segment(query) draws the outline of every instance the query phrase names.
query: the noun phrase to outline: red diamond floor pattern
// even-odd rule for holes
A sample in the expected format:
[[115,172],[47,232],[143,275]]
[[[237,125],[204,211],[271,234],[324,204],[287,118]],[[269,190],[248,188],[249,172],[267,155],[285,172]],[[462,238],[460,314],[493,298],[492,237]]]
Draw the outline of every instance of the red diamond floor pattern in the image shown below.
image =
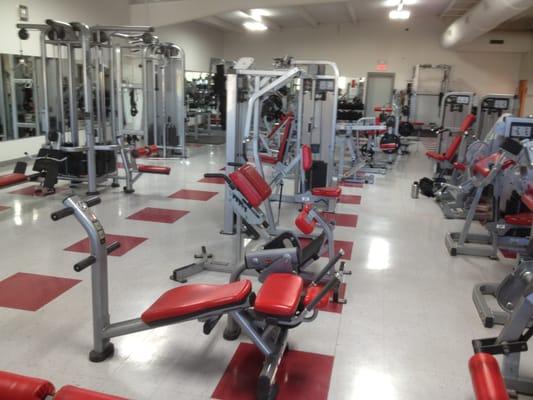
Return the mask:
[[[330,384],[334,358],[335,357],[313,353],[289,350],[282,359],[277,374],[277,382],[280,388],[276,400],[326,400]],[[211,397],[218,400],[256,400],[256,393],[257,379],[263,363],[263,356],[254,345],[247,343],[241,343],[237,349],[234,355]]]
[[0,307],[4,307],[29,311],[36,311],[56,298],[80,282],[80,280],[19,272],[1,281],[0,282]]
[[176,192],[169,196],[169,198],[180,199],[190,200],[207,201],[219,193],[217,192],[198,190],[183,189]]
[[[122,235],[106,234],[106,244],[110,244],[116,241],[120,242],[120,247],[109,255],[114,256],[122,256],[148,239],[147,238]],[[90,248],[89,239],[85,238],[64,249],[64,250],[69,251],[85,253],[90,253]]]
[[157,208],[147,207],[127,217],[127,219],[134,220],[150,222],[154,222],[171,224],[175,222],[189,213],[188,211],[180,210],[165,209]]

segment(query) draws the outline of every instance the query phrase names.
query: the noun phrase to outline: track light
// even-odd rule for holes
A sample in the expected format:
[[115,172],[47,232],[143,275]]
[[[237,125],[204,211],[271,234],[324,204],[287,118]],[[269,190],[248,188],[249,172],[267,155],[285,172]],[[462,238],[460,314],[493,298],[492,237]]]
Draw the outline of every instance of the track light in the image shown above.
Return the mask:
[[247,30],[254,31],[264,31],[268,29],[268,27],[264,24],[261,22],[253,21],[247,21],[249,22],[244,22],[243,25]]
[[410,11],[409,10],[405,10],[403,9],[404,3],[405,0],[400,0],[399,4],[398,4],[396,9],[391,10],[389,13],[389,18],[395,20],[405,20],[409,19],[410,15]]

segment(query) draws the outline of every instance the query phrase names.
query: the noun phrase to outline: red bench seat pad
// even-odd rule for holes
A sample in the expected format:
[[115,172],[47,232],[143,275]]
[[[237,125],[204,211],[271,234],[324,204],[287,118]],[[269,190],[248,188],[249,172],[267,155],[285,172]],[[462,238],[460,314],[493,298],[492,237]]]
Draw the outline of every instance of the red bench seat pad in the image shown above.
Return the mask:
[[316,187],[311,189],[311,193],[315,196],[326,197],[339,198],[342,192],[342,191],[340,187]]
[[42,379],[24,376],[3,371],[0,371],[0,400],[40,400],[52,395],[55,391],[54,386],[49,381]]
[[533,211],[533,193],[529,192],[522,195],[521,199],[525,206],[529,208],[529,210]]
[[170,167],[159,166],[149,165],[138,165],[138,172],[146,173],[159,174],[169,175],[171,171]]
[[155,322],[164,320],[184,317],[220,308],[236,305],[243,303],[251,292],[252,286],[250,280],[243,280],[231,283],[218,285],[212,284],[193,284],[181,286],[170,290],[165,293],[141,315],[141,319],[148,324]]
[[53,400],[126,400],[126,398],[119,397],[105,394],[69,385],[67,385],[59,390]]
[[443,161],[447,158],[445,158],[445,154],[438,153],[434,151],[430,151],[426,152],[426,154],[427,157],[433,159],[437,161]]
[[267,154],[261,154],[259,155],[262,162],[273,165],[277,164],[278,160],[277,156],[271,156]]
[[469,359],[469,368],[475,395],[477,400],[509,400],[504,381],[496,359],[492,355],[485,353],[477,353]]
[[[491,171],[492,167],[497,161],[500,156],[500,153],[494,153],[480,160],[474,164],[474,172],[485,177],[489,175]],[[514,161],[508,160],[503,163],[502,169],[504,170],[513,165],[514,165]]]
[[533,213],[526,212],[524,213],[506,215],[504,218],[505,222],[509,224],[521,226],[531,226],[533,223]]
[[22,173],[9,173],[11,174],[7,174],[0,176],[0,187],[11,185],[15,183],[18,183],[26,180],[26,175]]
[[279,317],[290,317],[295,314],[303,291],[303,279],[297,275],[282,273],[275,273],[268,276],[262,286],[257,295],[254,306],[255,311],[267,315]]

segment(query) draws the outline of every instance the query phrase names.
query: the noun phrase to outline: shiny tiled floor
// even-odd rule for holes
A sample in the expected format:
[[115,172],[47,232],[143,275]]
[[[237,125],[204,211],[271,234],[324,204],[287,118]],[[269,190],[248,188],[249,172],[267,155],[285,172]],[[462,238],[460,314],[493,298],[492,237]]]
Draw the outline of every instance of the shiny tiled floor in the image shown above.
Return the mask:
[[[444,232],[461,227],[461,222],[444,220],[438,207],[428,198],[410,199],[411,181],[430,174],[430,162],[424,159],[422,145],[407,158],[400,160],[389,174],[364,187],[342,187],[350,202],[337,205],[339,214],[357,215],[357,227],[338,225],[335,239],[354,244],[347,266],[353,273],[345,278],[347,303],[340,312],[321,312],[317,320],[292,330],[289,339],[291,350],[319,355],[334,362],[330,380],[328,369],[312,368],[319,371],[315,382],[322,390],[329,382],[328,398],[335,400],[377,399],[390,400],[430,399],[455,400],[472,398],[467,366],[472,338],[491,336],[498,330],[483,329],[472,304],[471,289],[477,282],[500,280],[511,268],[511,262],[464,257],[450,258],[444,246]],[[0,190],[0,204],[8,208],[0,212],[0,221],[4,234],[0,246],[2,257],[1,281],[17,273],[45,275],[82,281],[33,313],[0,306],[0,369],[51,379],[56,385],[73,384],[135,399],[209,399],[219,385],[238,348],[242,354],[243,344],[222,340],[223,323],[208,336],[202,335],[200,323],[190,322],[114,339],[117,351],[113,359],[100,364],[92,364],[87,359],[91,339],[90,274],[88,270],[76,274],[71,266],[85,255],[63,250],[84,237],[84,232],[72,218],[53,223],[48,215],[61,206],[62,192],[43,198],[12,194],[13,188]],[[102,191],[103,203],[95,208],[108,233],[146,239],[121,257],[111,257],[109,262],[111,315],[114,321],[136,317],[163,292],[176,286],[168,277],[173,268],[190,263],[202,244],[220,260],[232,261],[231,237],[220,235],[223,196],[219,195],[204,201],[195,200],[188,195],[168,197],[180,190],[221,192],[223,187],[215,181],[203,179],[203,172],[218,172],[223,165],[224,148],[215,146],[194,146],[189,159],[157,162],[172,167],[171,176],[145,176],[138,180],[135,194],[125,195],[118,188]],[[147,208],[190,211],[186,216],[170,224],[138,221],[126,218]],[[191,282],[226,282],[226,274],[204,273],[191,278]],[[294,210],[284,209],[282,214],[283,225],[290,226]],[[288,364],[308,368],[297,359]],[[532,358],[525,354],[526,363]]]

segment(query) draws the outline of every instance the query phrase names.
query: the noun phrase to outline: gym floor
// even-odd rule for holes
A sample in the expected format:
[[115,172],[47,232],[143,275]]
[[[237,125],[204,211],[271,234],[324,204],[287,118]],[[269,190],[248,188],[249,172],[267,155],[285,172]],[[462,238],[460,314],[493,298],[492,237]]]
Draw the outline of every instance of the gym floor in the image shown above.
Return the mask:
[[[337,207],[338,223],[335,234],[340,246],[352,252],[346,266],[354,273],[346,278],[347,305],[321,312],[317,320],[289,332],[290,351],[282,367],[284,378],[279,399],[472,399],[467,363],[472,352],[471,339],[496,335],[499,328],[483,329],[470,297],[474,283],[500,281],[512,268],[512,259],[492,260],[472,257],[450,257],[444,245],[444,232],[461,229],[461,221],[445,221],[438,206],[429,198],[410,199],[411,182],[431,173],[431,163],[424,157],[424,144],[414,144],[410,155],[398,160],[389,174],[364,187],[343,187],[343,194],[352,195]],[[52,223],[49,213],[60,208],[69,187],[62,181],[63,190],[45,199],[28,195],[19,186],[0,190],[0,223],[5,236],[0,245],[3,261],[0,273],[0,369],[50,379],[58,387],[69,383],[134,399],[253,399],[257,356],[248,339],[230,343],[222,339],[223,322],[208,337],[202,334],[202,325],[194,321],[114,339],[116,355],[100,365],[88,362],[92,332],[89,270],[76,274],[71,266],[83,257],[85,233],[73,218]],[[122,249],[110,258],[110,297],[112,321],[135,318],[164,291],[176,286],[168,277],[173,268],[192,262],[194,253],[204,244],[221,261],[232,261],[232,237],[220,235],[224,185],[212,182],[201,182],[203,173],[219,171],[224,165],[224,146],[194,145],[187,160],[142,161],[172,167],[171,176],[143,176],[137,181],[135,195],[125,195],[115,188],[102,191],[102,204],[94,208],[109,235],[121,235]],[[228,275],[208,272],[191,277],[190,282],[224,283]],[[284,205],[281,225],[290,226],[296,209]],[[526,368],[533,369],[525,353]]]

